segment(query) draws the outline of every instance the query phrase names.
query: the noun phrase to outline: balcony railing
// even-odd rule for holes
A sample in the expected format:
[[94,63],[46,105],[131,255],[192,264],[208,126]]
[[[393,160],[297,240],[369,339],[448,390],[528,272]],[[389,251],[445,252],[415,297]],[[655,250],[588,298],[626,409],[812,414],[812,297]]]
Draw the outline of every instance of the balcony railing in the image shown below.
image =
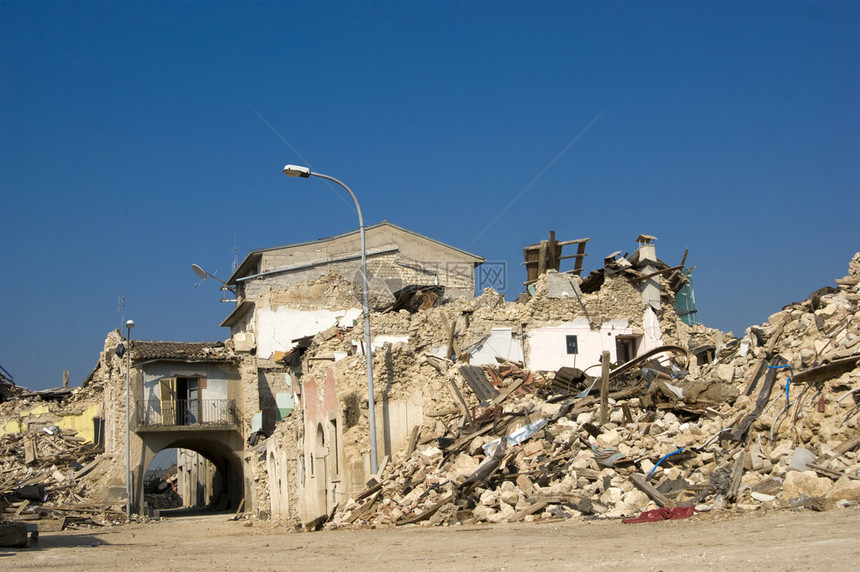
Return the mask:
[[238,426],[238,415],[234,400],[220,399],[197,399],[195,400],[174,400],[170,401],[154,400],[147,400],[136,403],[136,418],[138,427],[203,426],[201,427],[213,426],[221,427],[228,426]]

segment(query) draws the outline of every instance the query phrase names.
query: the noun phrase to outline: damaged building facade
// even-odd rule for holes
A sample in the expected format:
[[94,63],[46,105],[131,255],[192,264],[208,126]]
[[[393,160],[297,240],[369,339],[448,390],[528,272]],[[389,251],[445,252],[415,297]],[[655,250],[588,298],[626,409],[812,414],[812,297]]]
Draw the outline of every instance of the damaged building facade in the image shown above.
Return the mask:
[[[581,279],[577,271],[566,273],[547,267],[530,286],[529,293],[513,303],[491,289],[478,296],[444,297],[419,309],[406,307],[373,313],[371,323],[378,448],[384,461],[415,447],[418,437],[460,435],[455,419],[466,419],[472,407],[462,369],[510,361],[535,371],[557,372],[561,367],[592,373],[606,351],[614,364],[624,362],[667,344],[686,344],[686,326],[675,312],[673,287],[685,282],[678,278],[683,267],[672,267],[656,258],[654,238],[640,236],[637,250],[627,258],[616,254],[607,258],[602,268]],[[258,486],[258,500],[267,496],[272,517],[318,523],[380,476],[370,474],[370,451],[363,349],[363,322],[353,319],[331,321],[314,335],[289,340],[294,345],[272,350],[271,360],[285,365],[293,394],[291,414],[257,450],[258,471],[266,471],[268,489]],[[302,293],[318,292],[316,301],[304,300],[308,305],[335,304],[341,295],[356,296],[355,284],[336,273],[280,290],[279,296],[294,303]]]
[[[232,335],[225,343],[127,341],[118,330],[108,334],[96,368],[81,387],[29,392],[4,379],[0,424],[7,447],[0,493],[5,513],[58,526],[123,522],[126,478],[126,378],[130,380],[129,422],[133,511],[147,510],[146,473],[159,451],[178,447],[175,490],[187,505],[202,504],[297,524],[303,527],[508,522],[590,515],[624,518],[650,509],[747,510],[804,506],[820,511],[860,501],[860,252],[849,264],[849,275],[780,311],[739,338],[695,324],[686,255],[675,267],[657,259],[654,236],[639,235],[634,253],[607,255],[600,267],[583,276],[586,238],[555,244],[554,238],[526,248],[527,292],[512,302],[490,288],[474,297],[474,270],[484,259],[384,222],[377,226],[370,251],[377,251],[371,324],[379,470],[371,475],[367,393],[356,232],[311,243],[251,252],[229,281],[240,294],[235,310],[224,320]],[[558,271],[564,244],[576,246],[574,271]],[[441,273],[448,256],[461,271]],[[151,488],[161,491],[173,485],[155,482]]]
[[[178,484],[187,496],[194,490],[195,502],[224,510],[269,511],[269,492],[254,483],[268,482],[266,471],[261,474],[249,448],[274,431],[277,423],[291,418],[298,406],[309,424],[325,422],[325,432],[317,434],[322,448],[337,442],[342,409],[328,380],[303,377],[300,356],[319,332],[351,328],[361,315],[360,251],[357,231],[308,243],[251,251],[228,281],[237,290],[237,306],[221,325],[231,328],[231,338],[225,342],[175,342],[125,339],[118,329],[107,336],[98,364],[84,384],[99,395],[98,420],[103,426],[101,438],[109,463],[105,463],[102,500],[119,501],[125,497],[126,375],[130,386],[129,439],[133,512],[145,512],[148,508],[144,493],[147,470],[160,450],[178,449],[178,473],[185,479]],[[383,221],[367,228],[368,265],[374,304],[395,303],[402,289],[408,301],[433,305],[444,291],[448,297],[471,297],[474,290],[474,268],[484,259]],[[296,495],[295,481],[280,480],[285,499]],[[298,405],[318,388],[320,407]],[[364,351],[359,341],[343,355]],[[283,464],[297,464],[295,454]],[[373,345],[389,341],[378,337]],[[331,469],[337,474],[341,470],[335,463]],[[199,471],[201,460],[209,465]],[[273,471],[272,483],[280,482]]]
[[130,344],[118,330],[108,334],[98,365],[89,382],[103,389],[105,421],[105,449],[113,458],[109,485],[115,497],[125,496],[126,364],[130,364],[128,375],[131,406],[128,425],[133,511],[145,511],[144,488],[146,472],[159,452],[166,449],[180,449],[195,452],[211,464],[213,474],[205,481],[204,504],[223,509],[237,508],[250,491],[243,460],[247,432],[243,425],[243,389],[236,360],[223,343],[133,340]]

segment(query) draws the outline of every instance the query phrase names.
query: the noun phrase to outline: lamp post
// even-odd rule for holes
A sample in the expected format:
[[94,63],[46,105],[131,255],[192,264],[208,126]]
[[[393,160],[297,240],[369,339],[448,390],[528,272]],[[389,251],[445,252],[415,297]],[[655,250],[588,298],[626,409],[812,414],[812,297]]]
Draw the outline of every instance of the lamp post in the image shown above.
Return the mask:
[[[236,289],[217,277],[213,274],[209,273],[197,264],[192,264],[191,266],[194,273],[201,279],[200,283],[210,277],[222,284],[221,290],[226,293],[228,291],[235,296],[237,295]],[[236,299],[221,298],[221,302],[236,302]],[[199,285],[199,281],[195,286],[195,287]]]
[[346,190],[353,200],[357,210],[359,221],[361,257],[362,289],[362,297],[364,321],[366,369],[368,392],[368,415],[370,427],[370,439],[371,473],[375,474],[378,470],[375,413],[375,404],[373,383],[370,323],[370,315],[368,297],[369,286],[368,282],[367,271],[365,237],[365,230],[362,213],[359,203],[355,195],[349,187],[341,181],[335,178],[324,174],[312,172],[309,168],[295,165],[286,165],[283,170],[284,174],[290,177],[297,177],[306,178],[313,176],[334,182]]
[[134,325],[133,319],[126,322],[127,332],[126,339],[129,347],[126,353],[126,490],[127,496],[126,513],[130,518],[132,502],[131,497],[132,493],[131,474],[130,443],[130,369],[131,343],[130,332]]

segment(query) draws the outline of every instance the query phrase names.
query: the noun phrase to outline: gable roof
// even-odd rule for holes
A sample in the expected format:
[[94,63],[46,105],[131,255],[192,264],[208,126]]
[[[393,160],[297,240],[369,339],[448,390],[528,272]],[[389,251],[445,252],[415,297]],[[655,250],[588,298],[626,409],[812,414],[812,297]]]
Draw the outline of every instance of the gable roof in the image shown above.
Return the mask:
[[131,356],[135,361],[152,360],[185,361],[227,361],[231,359],[229,353],[226,349],[223,342],[176,342],[164,341],[132,340],[131,345]]
[[[313,245],[318,245],[360,233],[359,229],[333,236],[300,243],[251,250],[227,280],[226,284],[235,284],[238,279],[254,271],[263,253],[286,249],[298,248]],[[458,252],[472,259],[474,263],[480,264],[486,262],[484,258],[474,254],[413,231],[404,228],[383,220],[382,222],[371,225],[365,227],[365,232],[379,228],[389,227],[427,241]]]

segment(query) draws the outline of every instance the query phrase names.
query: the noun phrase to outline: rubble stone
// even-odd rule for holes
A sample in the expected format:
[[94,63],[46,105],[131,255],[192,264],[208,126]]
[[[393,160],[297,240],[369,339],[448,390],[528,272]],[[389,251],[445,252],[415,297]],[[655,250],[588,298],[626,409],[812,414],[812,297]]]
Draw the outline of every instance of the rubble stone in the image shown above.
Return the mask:
[[835,501],[845,501],[860,502],[860,481],[851,479],[844,475],[838,479],[826,496]]
[[791,471],[786,474],[784,481],[781,495],[783,499],[794,499],[804,497],[813,497],[824,496],[831,490],[833,483],[825,477],[818,477],[814,471]]

